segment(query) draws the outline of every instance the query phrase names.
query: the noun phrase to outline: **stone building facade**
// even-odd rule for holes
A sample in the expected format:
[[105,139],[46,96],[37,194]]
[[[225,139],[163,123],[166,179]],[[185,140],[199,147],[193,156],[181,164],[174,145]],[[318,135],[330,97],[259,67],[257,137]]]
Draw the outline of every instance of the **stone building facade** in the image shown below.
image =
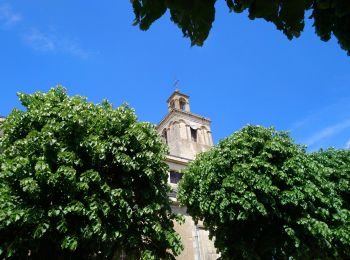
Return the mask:
[[[0,116],[0,127],[1,125],[5,119],[5,117]],[[0,128],[0,136],[2,136],[3,132]]]
[[157,130],[162,137],[164,141],[169,147],[169,152],[166,161],[170,169],[168,182],[172,189],[170,197],[173,202],[172,211],[185,214],[185,223],[181,225],[175,223],[175,230],[181,235],[184,246],[184,250],[181,255],[176,258],[180,260],[211,260],[216,259],[220,256],[216,252],[213,242],[209,239],[208,232],[204,230],[202,225],[198,222],[197,226],[186,212],[186,209],[179,207],[176,198],[177,188],[177,184],[181,178],[181,172],[191,160],[193,160],[198,153],[209,150],[213,144],[210,125],[210,119],[205,117],[194,114],[190,111],[189,97],[177,90],[167,99],[168,109],[168,113],[157,126]]

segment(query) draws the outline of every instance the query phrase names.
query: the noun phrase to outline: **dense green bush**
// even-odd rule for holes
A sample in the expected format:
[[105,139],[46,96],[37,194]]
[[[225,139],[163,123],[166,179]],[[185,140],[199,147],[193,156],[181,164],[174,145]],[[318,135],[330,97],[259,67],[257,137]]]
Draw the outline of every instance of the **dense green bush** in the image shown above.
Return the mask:
[[124,250],[130,257],[150,259],[172,258],[181,251],[182,247],[179,235],[173,230],[173,220],[178,218],[172,214],[168,197],[167,174],[168,168],[164,161],[166,150],[152,124],[138,122],[133,110],[126,105],[113,109],[111,104],[104,100],[101,105],[96,105],[79,96],[68,97],[64,88],[58,87],[46,93],[38,92],[32,95],[19,94],[19,98],[26,110],[22,111],[16,109],[8,116],[3,125],[4,134],[0,144],[1,153],[0,190],[0,258],[33,259],[113,259]]
[[350,254],[350,213],[349,215],[350,207],[350,150],[338,149],[331,148],[326,150],[317,152],[311,154],[311,157],[321,163],[325,168],[324,172],[327,179],[335,185],[335,190],[342,199],[343,205],[343,210],[342,215],[343,223],[342,227],[334,231],[335,239],[337,239],[341,242],[339,244],[342,247],[340,251],[343,252],[343,258],[349,258]]
[[[203,221],[204,227],[210,232],[210,236],[215,237],[215,245],[220,252],[222,259],[306,259],[349,258],[350,238],[348,201],[344,201],[345,196],[340,192],[348,192],[349,186],[343,183],[343,177],[338,174],[333,174],[339,177],[338,184],[330,178],[330,168],[306,153],[304,147],[294,144],[288,134],[284,132],[278,132],[272,128],[266,128],[259,126],[247,126],[222,141],[210,151],[199,155],[196,160],[189,165],[180,184],[178,197],[182,205],[186,206],[190,215],[197,221]],[[346,168],[348,177],[349,169],[349,153],[346,154]]]

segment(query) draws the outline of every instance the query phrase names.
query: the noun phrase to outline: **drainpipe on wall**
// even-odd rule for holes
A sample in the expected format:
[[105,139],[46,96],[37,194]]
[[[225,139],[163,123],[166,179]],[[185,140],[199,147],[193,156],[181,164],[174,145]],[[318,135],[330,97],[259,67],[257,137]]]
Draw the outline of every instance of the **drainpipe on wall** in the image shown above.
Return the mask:
[[202,260],[201,249],[200,239],[198,227],[197,225],[194,225],[194,234],[196,250],[196,255],[195,259],[198,260]]

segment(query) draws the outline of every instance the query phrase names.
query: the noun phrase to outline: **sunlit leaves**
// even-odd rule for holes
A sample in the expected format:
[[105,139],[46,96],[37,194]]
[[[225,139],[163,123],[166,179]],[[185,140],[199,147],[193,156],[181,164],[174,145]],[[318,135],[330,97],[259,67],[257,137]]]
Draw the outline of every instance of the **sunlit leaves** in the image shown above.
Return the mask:
[[189,165],[180,184],[179,193],[179,200],[187,209],[190,215],[197,221],[201,220],[206,228],[215,239],[215,244],[221,253],[223,259],[285,259],[292,258],[301,259],[348,258],[350,254],[349,229],[348,185],[346,190],[341,189],[349,179],[349,153],[330,151],[318,154],[310,155],[305,152],[304,147],[294,144],[287,133],[259,126],[247,126],[222,141],[210,151],[199,155],[196,160]]
[[96,105],[79,96],[69,97],[63,87],[58,86],[46,93],[37,92],[31,95],[18,93],[25,111],[13,110],[3,125],[4,135],[0,142],[0,164],[0,258],[27,258],[28,254],[34,259],[87,259],[99,256],[109,260],[117,253],[123,250],[138,258],[145,256],[149,259],[172,258],[181,252],[180,238],[173,229],[173,221],[178,219],[172,214],[168,197],[167,174],[168,167],[164,162],[166,149],[152,124],[138,122],[133,110],[126,105],[114,109],[112,105],[106,100]]

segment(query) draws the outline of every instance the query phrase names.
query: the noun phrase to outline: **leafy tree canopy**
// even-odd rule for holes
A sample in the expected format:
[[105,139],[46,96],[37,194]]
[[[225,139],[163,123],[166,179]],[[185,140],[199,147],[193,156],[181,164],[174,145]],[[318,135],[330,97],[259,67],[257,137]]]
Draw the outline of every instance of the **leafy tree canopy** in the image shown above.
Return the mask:
[[328,178],[337,185],[337,190],[343,198],[344,203],[347,203],[347,208],[350,208],[350,188],[349,190],[350,184],[350,149],[345,150],[341,149],[340,150],[332,148],[326,150],[322,150],[318,152],[312,153],[311,156],[323,165],[327,167],[326,172]]
[[[328,180],[334,183],[336,190],[338,194],[342,198],[344,206],[347,210],[350,210],[350,149],[344,150],[331,148],[324,151],[315,152],[311,154],[312,158],[316,160],[320,163],[326,167],[325,172],[326,176]],[[350,217],[348,214],[347,223],[340,229],[337,234],[340,240],[344,235],[348,238],[343,241],[347,241],[346,245],[342,250],[346,252],[348,257],[350,254],[350,238]]]
[[4,135],[0,143],[1,156],[0,189],[0,258],[35,259],[110,259],[125,250],[129,257],[150,259],[171,258],[180,253],[182,247],[179,236],[173,229],[173,221],[178,217],[172,214],[168,197],[167,174],[168,167],[164,162],[166,150],[152,124],[138,122],[132,109],[125,105],[115,109],[106,101],[96,105],[79,96],[68,97],[64,88],[58,87],[46,93],[38,92],[32,95],[18,94],[20,101],[27,111],[13,110],[3,124]]
[[[337,38],[340,45],[350,56],[350,4],[349,0],[225,0],[230,12],[240,13],[246,10],[250,19],[261,18],[272,23],[290,39],[295,37],[299,37],[304,28],[306,12],[311,14],[309,18],[313,20],[313,24],[317,35],[324,41],[328,41],[333,34]],[[170,11],[171,19],[182,31],[185,36],[190,38],[192,45],[202,45],[208,36],[215,18],[215,6],[216,0],[131,0],[135,15],[135,24],[138,24],[142,30],[147,30],[155,20],[159,19],[168,9]]]
[[178,197],[182,205],[186,206],[189,214],[197,221],[203,221],[204,227],[210,232],[210,236],[215,238],[215,245],[220,252],[222,259],[288,259],[292,258],[303,259],[350,258],[350,244],[349,227],[350,213],[338,192],[335,182],[329,181],[329,168],[320,163],[305,152],[304,147],[294,144],[288,134],[284,132],[278,132],[272,128],[266,128],[259,126],[247,126],[222,141],[211,150],[198,156],[196,160],[189,165],[180,184]]

